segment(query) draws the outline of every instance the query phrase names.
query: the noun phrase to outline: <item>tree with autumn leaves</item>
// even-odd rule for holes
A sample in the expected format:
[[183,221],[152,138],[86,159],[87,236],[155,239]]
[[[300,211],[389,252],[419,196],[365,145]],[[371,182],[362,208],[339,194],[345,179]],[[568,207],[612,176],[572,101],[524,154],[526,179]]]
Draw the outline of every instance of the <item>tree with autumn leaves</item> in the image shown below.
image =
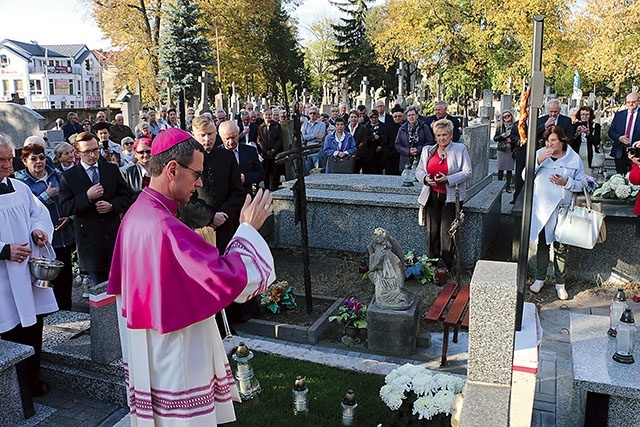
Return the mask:
[[[374,70],[381,69],[393,72],[398,61],[405,61],[409,70],[422,73],[432,92],[448,97],[478,89],[489,88],[505,91],[510,78],[517,93],[521,82],[530,77],[532,20],[535,14],[545,15],[543,63],[547,83],[557,93],[569,95],[574,68],[583,76],[583,91],[588,92],[592,87],[624,94],[640,79],[639,61],[640,3],[636,1],[614,0],[588,0],[578,3],[561,0],[522,0],[517,3],[497,3],[486,0],[389,0],[368,10],[369,2],[364,0],[340,0],[336,1],[345,11],[333,32],[337,40],[337,52],[345,48],[332,67],[325,67],[326,62],[314,63],[312,39],[307,49],[307,69],[301,64],[296,25],[290,18],[290,12],[301,0],[192,0],[198,3],[203,16],[202,25],[212,46],[219,43],[221,76],[217,77],[226,92],[233,81],[240,95],[282,94],[284,79],[301,85],[304,80],[314,80],[313,88],[321,95],[321,82],[346,75],[356,88],[364,72],[374,82]],[[160,70],[159,51],[167,12],[178,0],[83,0],[92,6],[97,23],[119,53],[115,56],[122,86],[135,87],[135,79],[140,78],[144,102],[157,103],[162,91],[156,78]],[[352,33],[346,26],[360,24]],[[217,75],[217,67],[210,67],[209,72]],[[359,56],[352,54],[358,49],[366,54]]]

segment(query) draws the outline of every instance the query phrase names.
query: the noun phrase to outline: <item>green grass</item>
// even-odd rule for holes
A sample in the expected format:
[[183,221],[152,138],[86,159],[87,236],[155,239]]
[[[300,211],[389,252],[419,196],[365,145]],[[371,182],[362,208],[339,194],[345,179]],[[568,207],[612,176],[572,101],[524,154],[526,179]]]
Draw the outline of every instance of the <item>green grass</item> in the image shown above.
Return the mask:
[[[254,352],[253,366],[254,372],[262,387],[262,391],[258,398],[247,404],[235,404],[237,422],[228,426],[262,427],[297,426],[314,427],[341,426],[341,408],[340,403],[349,387],[354,390],[358,404],[354,426],[376,426],[382,422],[385,427],[394,425],[395,414],[383,403],[379,396],[380,387],[384,384],[384,377],[379,375],[357,373],[307,362],[273,356]],[[293,416],[292,405],[292,390],[296,374],[305,377],[309,389],[308,398],[309,413]],[[236,366],[232,361],[232,370]]]

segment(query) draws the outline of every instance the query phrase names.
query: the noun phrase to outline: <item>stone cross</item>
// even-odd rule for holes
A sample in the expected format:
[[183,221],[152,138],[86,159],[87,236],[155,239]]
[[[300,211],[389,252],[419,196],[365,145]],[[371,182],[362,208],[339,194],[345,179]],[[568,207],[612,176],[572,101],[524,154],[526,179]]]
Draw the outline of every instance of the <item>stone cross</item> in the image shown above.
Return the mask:
[[304,105],[305,103],[306,105],[309,94],[308,90],[305,87],[302,92],[302,99]]
[[170,109],[172,105],[171,94],[172,86],[170,80],[167,80],[167,102],[166,104],[168,109]]
[[404,90],[404,62],[400,61],[399,67],[396,73],[398,77],[398,92],[397,101],[400,105],[404,105],[404,96],[403,98]]
[[361,96],[365,97],[367,94],[368,90],[368,86],[369,82],[367,76],[363,76],[363,78],[361,84]]
[[200,102],[196,111],[196,115],[200,115],[210,110],[210,107],[208,103],[208,84],[212,81],[210,77],[206,71],[202,71],[202,75],[197,79],[201,84],[201,97]]

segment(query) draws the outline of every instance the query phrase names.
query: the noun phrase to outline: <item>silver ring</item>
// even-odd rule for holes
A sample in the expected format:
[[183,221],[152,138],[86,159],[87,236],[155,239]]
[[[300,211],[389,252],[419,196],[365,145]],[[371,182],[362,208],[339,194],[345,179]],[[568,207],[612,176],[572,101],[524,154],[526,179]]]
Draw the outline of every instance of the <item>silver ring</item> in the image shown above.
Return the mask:
[[264,205],[264,210],[267,211],[270,209],[270,204],[266,204],[268,205]]

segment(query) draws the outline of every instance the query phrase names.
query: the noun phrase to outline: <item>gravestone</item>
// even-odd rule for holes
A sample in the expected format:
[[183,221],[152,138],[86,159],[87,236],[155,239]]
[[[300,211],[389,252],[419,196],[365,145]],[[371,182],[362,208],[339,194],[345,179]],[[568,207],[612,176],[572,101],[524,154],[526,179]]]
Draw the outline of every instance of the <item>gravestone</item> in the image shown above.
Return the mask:
[[482,104],[479,108],[478,115],[481,119],[481,123],[490,123],[492,118],[494,114],[493,99],[493,90],[483,90],[483,97]]
[[21,424],[27,416],[32,416],[34,412],[33,400],[29,392],[21,393],[21,385],[17,373],[16,364],[33,355],[34,351],[32,347],[12,342],[0,340],[0,402],[2,402],[2,409],[0,412],[0,426],[17,426]]
[[341,102],[347,104],[348,107],[349,105],[349,95],[348,97],[349,91],[349,86],[346,80],[346,78],[342,77],[339,85],[341,100]]
[[14,103],[0,103],[0,134],[2,134],[18,148],[21,148],[26,138],[33,135],[42,136],[41,129],[44,123],[44,117],[31,109],[22,105]]
[[116,299],[114,295],[108,295],[106,292],[108,282],[106,281],[95,286],[90,286],[89,291],[90,295],[89,299],[91,326],[90,330],[91,336],[91,361],[104,364],[108,364],[122,356],[118,328],[118,316],[116,306]]
[[139,123],[141,104],[139,95],[134,95],[126,85],[122,92],[121,91],[116,100],[121,104],[122,113],[124,117],[124,124],[133,129]]
[[[208,84],[212,81],[210,77],[206,71],[202,71],[202,75],[197,79],[201,84],[201,96],[200,102],[196,111],[196,115],[200,115],[205,112],[210,111],[210,107],[208,101]],[[225,111],[228,110],[224,107]]]
[[53,129],[51,130],[44,131],[45,136],[47,141],[48,147],[53,147],[58,144],[56,143],[63,142],[64,142],[64,131],[62,130]]
[[501,114],[506,111],[511,111],[512,109],[513,98],[512,95],[504,94],[501,95],[500,106],[500,114]]
[[227,94],[223,93],[221,89],[219,89],[219,93],[215,95],[215,99],[214,100],[216,109],[223,109],[226,113],[228,110],[228,99]]

